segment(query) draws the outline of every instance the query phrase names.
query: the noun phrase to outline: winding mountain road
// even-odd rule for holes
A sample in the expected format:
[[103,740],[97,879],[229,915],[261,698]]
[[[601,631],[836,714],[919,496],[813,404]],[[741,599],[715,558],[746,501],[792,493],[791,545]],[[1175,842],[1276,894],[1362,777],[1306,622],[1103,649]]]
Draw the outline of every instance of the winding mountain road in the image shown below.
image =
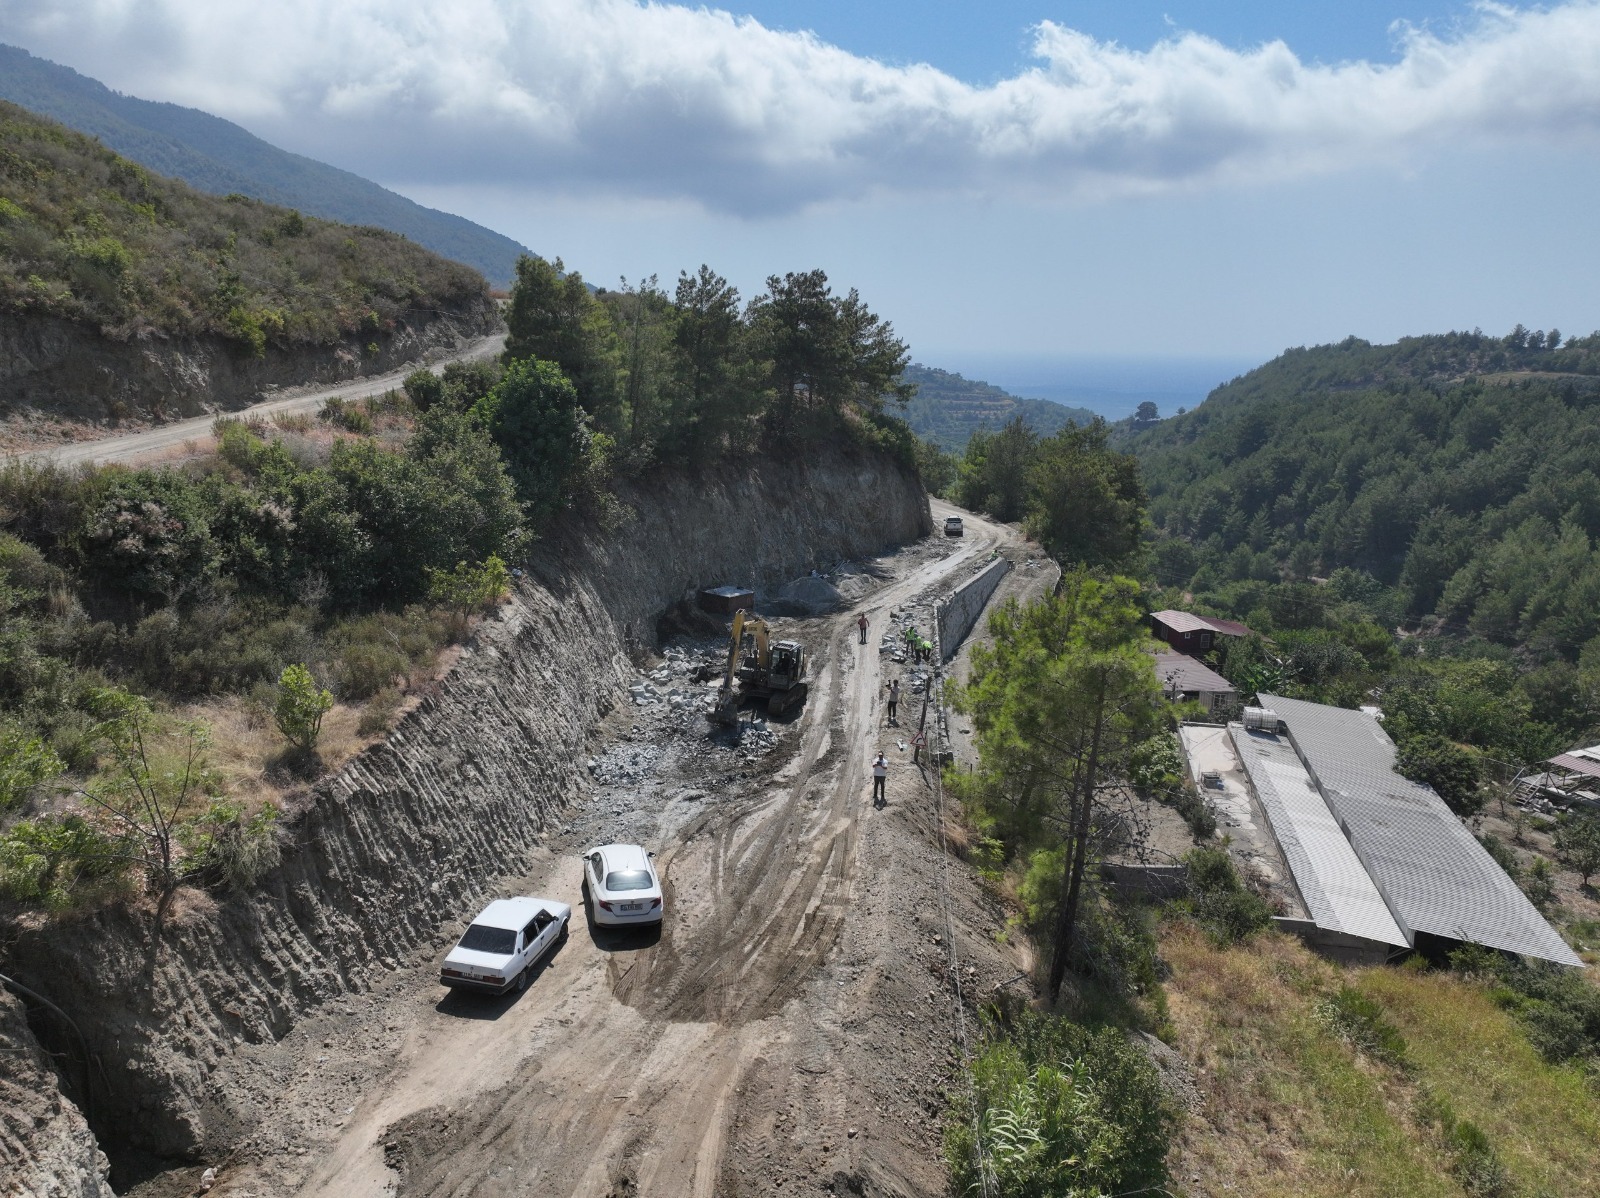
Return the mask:
[[[126,463],[172,451],[190,442],[209,443],[217,414],[208,414],[166,424],[140,432],[65,444],[4,455],[9,460],[30,461],[66,467],[84,464]],[[398,388],[406,376],[423,364],[415,362],[382,375],[366,376],[333,387],[305,389],[221,415],[237,418],[269,419],[280,414],[317,410],[330,399],[362,399]],[[504,333],[472,341],[466,348],[425,364],[436,368],[457,361],[468,362],[493,358],[505,349]]]

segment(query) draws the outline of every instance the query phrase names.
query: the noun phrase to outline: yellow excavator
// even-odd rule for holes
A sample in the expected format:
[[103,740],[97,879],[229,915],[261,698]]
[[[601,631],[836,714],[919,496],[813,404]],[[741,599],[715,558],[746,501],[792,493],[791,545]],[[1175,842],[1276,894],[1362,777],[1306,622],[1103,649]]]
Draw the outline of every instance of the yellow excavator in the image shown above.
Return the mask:
[[736,724],[743,699],[747,696],[765,700],[768,716],[780,716],[802,704],[807,694],[804,647],[797,641],[771,641],[767,622],[740,609],[735,613],[730,636],[726,668],[713,715],[714,722],[728,727]]

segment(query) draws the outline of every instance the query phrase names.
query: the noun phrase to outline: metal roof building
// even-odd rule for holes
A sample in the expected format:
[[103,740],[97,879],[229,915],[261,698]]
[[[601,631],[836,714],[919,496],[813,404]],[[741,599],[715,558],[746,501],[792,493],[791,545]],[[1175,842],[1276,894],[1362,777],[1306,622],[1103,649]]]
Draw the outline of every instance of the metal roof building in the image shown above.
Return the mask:
[[1262,694],[1259,701],[1276,712],[1301,763],[1400,928],[1412,942],[1419,933],[1483,945],[1576,967],[1582,962],[1434,791],[1394,773],[1395,747],[1374,716],[1358,711]]
[[1401,930],[1384,899],[1288,740],[1279,735],[1234,724],[1229,727],[1239,761],[1261,806],[1310,917],[1319,928],[1398,949],[1411,947],[1411,939]]
[[1170,697],[1197,700],[1210,712],[1218,703],[1231,703],[1236,697],[1236,691],[1231,682],[1192,657],[1181,653],[1161,652],[1154,656],[1155,672],[1164,692]]

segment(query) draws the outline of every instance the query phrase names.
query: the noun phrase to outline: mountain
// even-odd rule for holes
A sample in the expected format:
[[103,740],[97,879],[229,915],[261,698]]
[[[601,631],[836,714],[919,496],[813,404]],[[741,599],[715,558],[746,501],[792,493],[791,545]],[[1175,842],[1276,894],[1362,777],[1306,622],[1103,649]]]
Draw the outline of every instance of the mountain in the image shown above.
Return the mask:
[[0,45],[0,97],[100,139],[106,146],[156,172],[181,179],[197,189],[219,195],[236,193],[343,223],[375,226],[400,233],[428,249],[476,268],[496,287],[509,287],[518,255],[530,252],[516,241],[461,217],[425,207],[354,174],[275,147],[234,124],[201,111],[122,95],[68,68],[35,57],[17,47]]
[[0,420],[46,415],[95,420],[246,405],[267,386],[338,380],[397,367],[436,346],[488,333],[500,320],[482,274],[384,228],[333,223],[240,195],[214,196],[149,170],[108,150],[102,142],[8,102],[0,105]]
[[1357,572],[1392,595],[1395,617],[1570,661],[1600,657],[1600,490],[1594,450],[1600,446],[1600,333],[1563,342],[1557,332],[1530,334],[1520,326],[1504,339],[1477,332],[1406,338],[1391,346],[1357,340],[1292,351],[1216,390],[1197,409],[1121,439],[1140,459],[1152,523],[1160,533],[1153,558],[1160,581],[1198,592],[1228,584]]
[[1050,436],[1068,423],[1087,424],[1095,418],[1089,409],[1069,407],[1046,400],[1021,398],[985,382],[969,380],[960,375],[914,363],[906,369],[903,381],[917,385],[917,393],[902,413],[914,432],[951,452],[961,453],[972,433],[982,426],[997,431],[1017,414],[1041,436]]

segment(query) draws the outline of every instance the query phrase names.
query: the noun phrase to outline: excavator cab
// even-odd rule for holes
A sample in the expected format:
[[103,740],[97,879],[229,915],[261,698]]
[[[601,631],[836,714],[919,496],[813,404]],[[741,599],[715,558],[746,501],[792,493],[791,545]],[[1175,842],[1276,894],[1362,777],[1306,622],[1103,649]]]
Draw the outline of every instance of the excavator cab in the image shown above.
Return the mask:
[[742,698],[746,696],[765,698],[769,715],[778,716],[803,702],[807,689],[804,679],[805,661],[803,645],[795,641],[769,641],[769,626],[759,617],[740,611],[735,614],[730,634],[727,669],[712,718],[717,724],[730,725],[736,723]]

